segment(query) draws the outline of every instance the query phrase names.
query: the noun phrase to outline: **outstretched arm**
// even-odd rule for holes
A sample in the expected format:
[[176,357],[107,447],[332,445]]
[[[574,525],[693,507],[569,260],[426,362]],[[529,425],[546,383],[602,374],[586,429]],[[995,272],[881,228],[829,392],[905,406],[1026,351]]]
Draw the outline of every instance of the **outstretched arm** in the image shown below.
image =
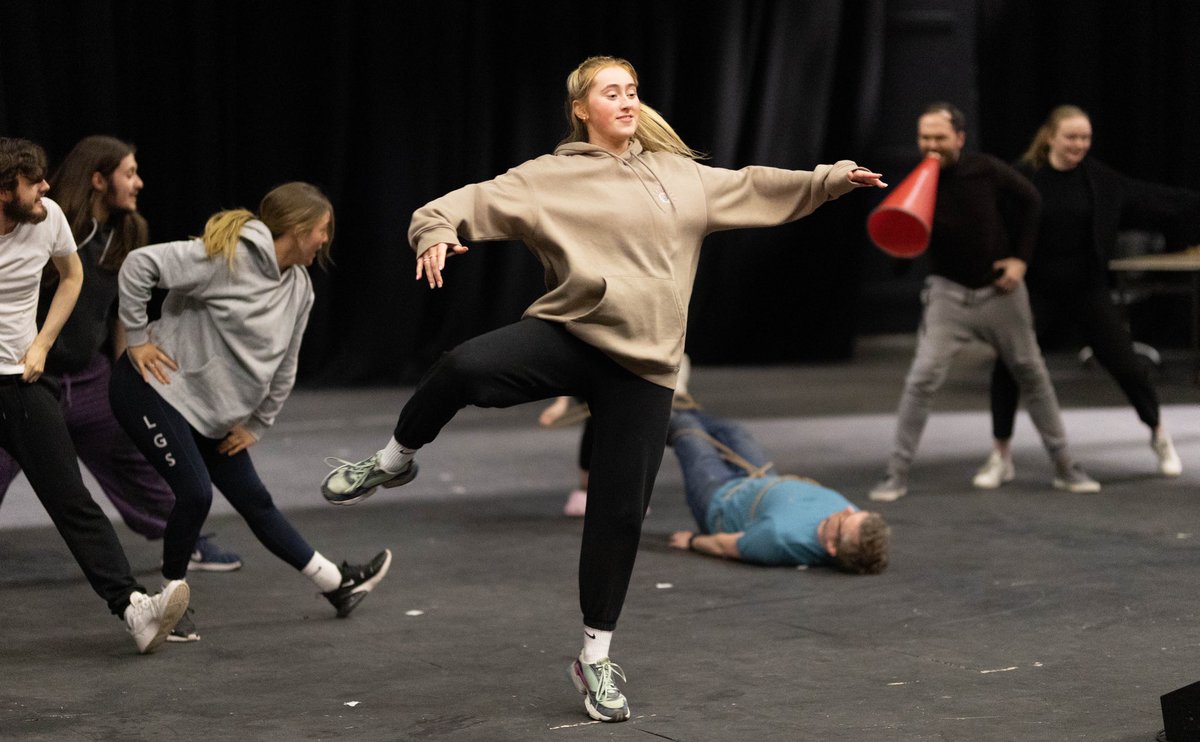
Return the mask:
[[712,556],[738,560],[742,559],[736,544],[744,532],[730,533],[722,533],[706,535],[687,531],[677,531],[671,535],[669,545],[674,548],[684,550],[689,550]]
[[860,166],[852,170],[848,175],[849,180],[859,186],[864,186],[884,188],[888,187],[888,184],[882,181],[882,175]]

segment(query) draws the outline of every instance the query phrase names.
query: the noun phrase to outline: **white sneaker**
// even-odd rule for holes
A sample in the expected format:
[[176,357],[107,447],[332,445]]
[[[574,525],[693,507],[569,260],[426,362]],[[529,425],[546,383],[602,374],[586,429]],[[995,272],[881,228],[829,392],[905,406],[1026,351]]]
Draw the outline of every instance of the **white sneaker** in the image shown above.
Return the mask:
[[689,356],[686,353],[681,356],[680,367],[677,377],[675,390],[676,394],[685,395],[689,395],[688,386],[690,379],[691,364]]
[[897,500],[907,494],[906,477],[892,474],[887,476],[870,491],[869,495],[869,499],[873,501],[890,502]]
[[187,583],[181,580],[172,580],[155,596],[149,596],[141,592],[135,592],[130,595],[130,605],[126,608],[124,616],[128,631],[134,639],[140,653],[149,654],[156,650],[165,640],[187,609],[190,593]]
[[1073,493],[1098,493],[1101,489],[1101,485],[1085,473],[1076,462],[1064,465],[1056,465],[1056,474],[1052,481],[1053,488]]
[[995,489],[1008,482],[1012,481],[1015,476],[1015,469],[1011,457],[1006,458],[997,451],[993,451],[983,465],[977,472],[972,481],[974,487],[981,489]]
[[1158,458],[1158,470],[1164,477],[1179,477],[1182,473],[1182,463],[1173,444],[1171,436],[1165,431],[1156,436],[1152,436],[1151,445]]
[[564,505],[563,511],[564,515],[571,517],[583,517],[586,513],[587,491],[582,489],[576,489],[570,493]]

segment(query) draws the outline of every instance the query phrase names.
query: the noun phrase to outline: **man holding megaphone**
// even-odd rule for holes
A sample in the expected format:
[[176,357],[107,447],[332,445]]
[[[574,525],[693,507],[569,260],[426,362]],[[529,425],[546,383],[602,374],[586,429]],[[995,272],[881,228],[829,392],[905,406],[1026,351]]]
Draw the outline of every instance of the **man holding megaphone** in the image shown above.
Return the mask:
[[972,339],[990,344],[1018,382],[1032,420],[1054,465],[1053,487],[1071,492],[1097,492],[1101,488],[1070,458],[1058,403],[1035,334],[1023,275],[1037,237],[1040,198],[1035,188],[1015,170],[990,154],[965,153],[965,118],[960,110],[947,102],[930,104],[918,119],[918,144],[925,157],[939,158],[939,177],[925,180],[937,189],[928,246],[930,269],[922,296],[924,307],[915,356],[907,376],[899,408],[895,441],[885,477],[869,494],[873,501],[893,501],[906,494],[909,470],[929,415],[932,398],[946,378],[955,355]]

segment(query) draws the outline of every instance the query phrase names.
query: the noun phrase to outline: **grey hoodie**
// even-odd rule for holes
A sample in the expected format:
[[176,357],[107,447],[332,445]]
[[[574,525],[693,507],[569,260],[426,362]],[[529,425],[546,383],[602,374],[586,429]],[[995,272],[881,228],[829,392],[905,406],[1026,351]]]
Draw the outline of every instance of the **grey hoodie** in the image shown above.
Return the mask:
[[[199,432],[208,438],[223,438],[238,423],[260,439],[275,418],[293,387],[301,339],[315,297],[306,267],[293,265],[281,274],[270,233],[262,222],[254,219],[243,226],[232,272],[224,256],[208,257],[200,239],[151,245],[130,252],[119,273],[119,316],[126,329],[130,347],[153,341],[178,363],[179,371],[170,375],[170,384],[164,385],[151,378],[153,388]],[[147,305],[153,288],[168,289],[160,320],[148,324]]]

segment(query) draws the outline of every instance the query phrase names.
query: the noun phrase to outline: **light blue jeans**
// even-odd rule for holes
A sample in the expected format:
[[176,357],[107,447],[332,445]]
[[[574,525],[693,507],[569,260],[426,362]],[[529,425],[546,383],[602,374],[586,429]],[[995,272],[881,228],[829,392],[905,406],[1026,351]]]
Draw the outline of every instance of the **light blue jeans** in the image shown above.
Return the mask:
[[668,430],[668,441],[680,463],[683,475],[687,502],[701,533],[707,533],[707,510],[714,494],[732,480],[746,477],[749,473],[737,464],[727,461],[709,438],[716,439],[756,467],[763,467],[769,462],[766,453],[746,429],[737,423],[691,410],[673,412]]

